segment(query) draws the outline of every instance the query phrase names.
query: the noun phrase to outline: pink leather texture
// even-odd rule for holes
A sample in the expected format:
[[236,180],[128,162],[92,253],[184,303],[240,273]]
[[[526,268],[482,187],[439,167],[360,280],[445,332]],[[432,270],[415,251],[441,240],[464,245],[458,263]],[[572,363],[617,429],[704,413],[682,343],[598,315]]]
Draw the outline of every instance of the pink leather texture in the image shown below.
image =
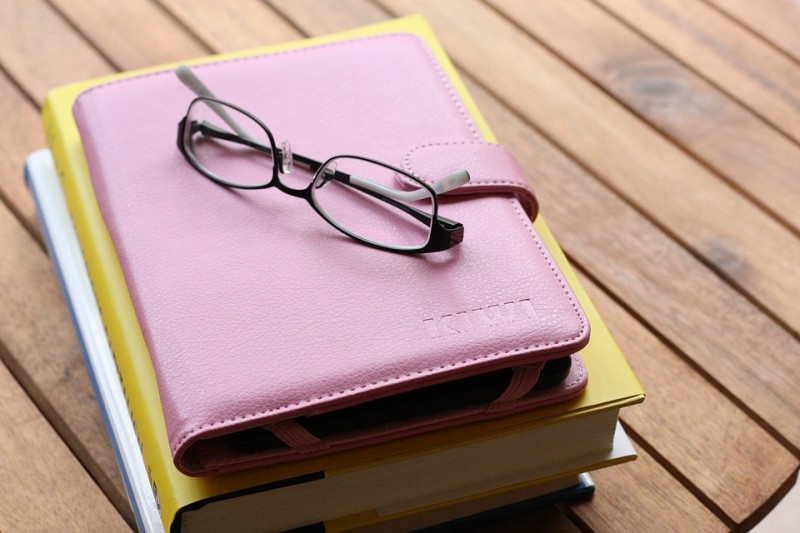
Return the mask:
[[526,179],[522,170],[513,155],[502,145],[472,140],[467,141],[439,142],[420,145],[409,151],[403,159],[403,168],[413,175],[430,183],[442,176],[448,175],[463,168],[468,169],[471,180],[465,185],[445,194],[454,195],[498,193],[507,192],[515,195],[532,221],[538,213],[538,202]]
[[[334,451],[497,414],[463,413],[409,425],[353,435],[347,441],[281,454],[240,455],[209,445],[219,435],[346,407],[415,388],[498,369],[527,365],[574,353],[588,342],[589,323],[532,226],[516,194],[526,197],[524,177],[505,154],[491,165],[477,155],[488,149],[428,47],[414,35],[392,34],[195,66],[193,70],[217,96],[243,107],[263,120],[278,140],[290,139],[294,151],[322,160],[337,154],[360,154],[431,176],[446,168],[476,168],[476,183],[489,182],[481,193],[442,197],[439,214],[465,224],[464,242],[447,251],[423,255],[400,255],[372,249],[343,236],[321,219],[307,203],[273,189],[248,191],[226,189],[202,177],[185,161],[176,146],[177,125],[194,97],[169,70],[93,87],[78,98],[74,109],[98,202],[116,250],[155,369],[170,443],[178,468],[191,475],[225,471]],[[518,410],[578,394],[586,379],[577,357],[569,387],[515,406]],[[524,200],[529,213],[535,213],[535,201]],[[449,149],[426,148],[455,142]]]

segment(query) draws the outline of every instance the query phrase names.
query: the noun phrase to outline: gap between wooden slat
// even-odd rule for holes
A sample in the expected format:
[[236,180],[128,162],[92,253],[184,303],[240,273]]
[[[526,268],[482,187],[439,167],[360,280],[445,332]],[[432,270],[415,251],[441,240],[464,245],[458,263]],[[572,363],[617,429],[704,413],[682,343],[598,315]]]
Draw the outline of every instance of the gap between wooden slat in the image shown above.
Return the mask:
[[[800,340],[800,330],[782,316],[754,292],[754,289],[727,272],[711,258],[703,254],[695,244],[663,222],[644,205],[604,176],[603,172],[596,170],[594,165],[546,131],[537,127],[518,108],[515,103],[508,101],[503,95],[489,89],[493,96],[502,102],[563,152],[587,169],[608,188],[613,191],[652,223],[678,243],[702,263],[707,266],[796,339]],[[760,207],[771,219],[793,235],[800,235],[798,231],[781,218],[776,217],[771,209],[765,207],[761,202],[756,200],[745,190],[741,188],[703,160],[697,157],[668,133],[650,122],[643,116],[617,98],[598,82],[584,74],[582,70],[547,44],[539,40],[524,27],[491,4],[486,6],[509,22],[579,74],[601,92],[607,95],[664,137],[675,142],[671,143],[693,161],[724,182],[739,194]],[[462,68],[467,68],[455,61]]]
[[[176,30],[175,20],[159,5],[148,0],[128,0],[121,2],[114,0],[48,0],[51,6],[110,63],[120,70],[129,70],[206,55],[207,49],[188,32]],[[147,39],[137,38],[145,32]]]
[[[725,512],[724,520],[742,523],[759,509],[742,505],[742,494],[750,494],[746,501],[772,501],[790,473],[795,471],[800,463],[771,432],[756,420],[721,388],[714,377],[698,369],[688,357],[625,306],[619,303],[619,298],[606,288],[598,285],[578,266],[579,278],[607,323],[648,395],[648,399],[643,405],[622,411],[621,417],[653,450],[659,442],[658,461],[668,470],[680,473],[686,484],[691,483],[694,490],[710,500],[715,497],[720,511]],[[763,457],[770,457],[769,461],[761,463]]]
[[[521,31],[601,91],[669,141],[679,150],[758,207],[795,236],[800,236],[800,216],[792,208],[792,195],[800,201],[800,189],[778,192],[781,186],[795,183],[788,168],[783,173],[773,170],[780,165],[786,166],[787,157],[793,156],[800,167],[800,149],[794,141],[779,131],[769,127],[763,119],[740,106],[728,105],[727,96],[695,75],[680,62],[673,60],[645,39],[589,0],[574,0],[570,4],[544,0],[522,8],[522,4],[499,0],[489,0],[489,5]],[[588,29],[600,29],[603,43],[627,43],[634,34],[634,47],[616,47],[621,51],[603,58],[613,62],[618,56],[637,53],[649,60],[667,59],[666,63],[656,63],[657,69],[669,71],[663,78],[678,85],[677,80],[685,80],[686,93],[692,97],[680,107],[701,105],[723,109],[718,121],[714,111],[709,111],[712,121],[698,121],[693,113],[687,113],[676,117],[674,113],[646,110],[656,108],[664,101],[644,95],[629,94],[627,84],[616,82],[614,70],[595,63],[587,52],[588,40],[569,39],[570,43],[585,42],[583,49],[564,50],[564,33],[556,30],[554,24],[569,17],[583,16],[588,13],[597,15],[591,19],[598,22]],[[732,135],[733,122],[740,122],[744,131],[761,128],[755,138],[765,139],[766,143],[755,147],[754,153],[772,157],[758,158],[758,164],[751,163],[755,158],[738,159],[738,164],[731,163],[730,153],[740,154],[742,150],[732,150],[739,135]],[[708,143],[688,131],[694,130],[680,124],[693,121],[697,127],[701,124],[720,125],[716,130],[724,132],[723,142]],[[756,168],[767,168],[769,173],[761,176],[768,186],[757,189],[751,184],[753,171],[744,172],[748,164]],[[634,76],[640,72],[637,62],[632,62]],[[563,25],[576,28],[580,21]],[[527,19],[519,19],[514,16],[528,15]]]
[[0,357],[66,444],[81,461],[123,516],[133,523],[133,519],[115,459],[64,300],[49,259],[11,213],[0,208],[0,249],[5,250],[0,256],[0,296],[5,312],[0,318]]
[[[785,13],[787,9],[797,9],[797,3],[787,2],[783,0],[759,0],[755,2],[751,0],[744,0],[744,3],[730,0],[702,0],[746,30],[773,47],[777,51],[789,58],[800,63],[800,38],[797,33],[800,23],[800,15],[796,13],[794,19],[796,24],[786,26],[782,19],[768,21],[762,18],[759,12],[771,7],[773,13]],[[768,36],[769,29],[765,26],[769,24],[777,25],[777,29],[781,37]],[[754,16],[759,18],[758,22],[754,20]]]
[[[764,121],[787,138],[800,145],[800,127],[795,135],[784,125],[756,105],[737,93],[737,87],[726,86],[718,81],[714,75],[707,73],[714,67],[702,67],[686,61],[675,51],[654,36],[647,32],[653,28],[642,29],[627,18],[631,15],[629,10],[613,8],[607,0],[590,0],[596,5],[633,32],[676,62],[682,63],[684,67],[735,102],[753,114],[758,116]],[[738,25],[712,7],[708,7],[709,11],[714,13],[741,31],[755,42],[765,46],[773,53],[774,49],[759,39],[754,38],[751,33],[745,31]],[[800,66],[788,59],[786,67],[797,68],[800,72]],[[786,59],[784,55],[775,53],[775,57]],[[704,6],[707,4],[691,0],[699,6]],[[748,77],[755,79],[756,75],[748,75]],[[791,113],[800,115],[800,109],[795,113]],[[680,28],[675,29],[680,32]],[[665,20],[665,24],[669,23]]]
[[0,469],[6,489],[0,495],[0,529],[11,531],[30,531],[87,530],[120,531],[129,527],[102,491],[86,473],[79,462],[43,417],[4,365],[0,364],[0,414],[3,422],[0,426],[0,457]]

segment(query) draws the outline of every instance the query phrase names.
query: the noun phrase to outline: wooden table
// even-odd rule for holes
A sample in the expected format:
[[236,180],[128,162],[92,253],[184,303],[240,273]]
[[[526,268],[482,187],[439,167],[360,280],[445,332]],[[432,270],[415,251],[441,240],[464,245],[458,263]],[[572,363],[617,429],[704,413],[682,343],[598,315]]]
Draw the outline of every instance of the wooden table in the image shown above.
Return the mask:
[[795,482],[800,454],[800,85],[800,6],[790,0],[734,0],[412,1],[180,0],[5,0],[0,3],[0,353],[0,531],[127,530],[132,520],[116,465],[21,172],[24,156],[45,145],[38,112],[47,90],[59,84],[128,69],[332,32],[418,11],[426,16],[451,56],[502,143],[510,147],[527,170],[547,219],[649,394],[645,404],[625,410],[622,421],[642,455],[637,462],[596,473],[598,492],[591,502],[516,516],[496,529],[531,527],[617,531],[748,529],[766,514]]

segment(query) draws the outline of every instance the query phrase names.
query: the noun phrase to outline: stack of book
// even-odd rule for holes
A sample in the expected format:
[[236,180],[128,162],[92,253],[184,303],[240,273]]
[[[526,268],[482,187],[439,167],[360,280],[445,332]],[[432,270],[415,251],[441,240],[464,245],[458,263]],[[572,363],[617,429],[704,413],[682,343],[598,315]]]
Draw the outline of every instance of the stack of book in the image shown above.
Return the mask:
[[[165,66],[61,87],[49,93],[43,114],[49,148],[30,157],[25,169],[75,323],[140,528],[147,531],[281,531],[305,526],[325,530],[411,530],[515,505],[529,505],[587,494],[594,486],[584,473],[636,457],[618,421],[619,408],[642,401],[642,390],[546,226],[517,166],[498,144],[426,23],[416,16],[336,35],[191,62],[193,70],[218,94],[245,107],[237,123],[201,99],[203,121],[194,121],[191,111],[176,129],[193,97]],[[471,182],[447,193],[447,183],[431,181],[441,195],[434,205],[447,225],[463,224],[444,251],[422,255],[379,251],[341,235],[322,198],[345,175],[351,186],[385,203],[336,216],[364,217],[418,198],[413,184],[381,185],[357,176],[344,163],[363,160],[343,157],[316,170],[312,153],[322,161],[336,153],[358,153],[393,164],[390,178],[456,176],[455,163],[471,173]],[[219,187],[229,181],[206,169],[203,157],[219,162],[214,142],[231,140],[275,159],[274,176],[292,160],[289,144],[278,145],[267,130],[244,132],[241,123],[257,115],[295,143],[294,165],[312,167],[317,176],[303,206],[291,182],[277,187],[290,194]],[[401,208],[419,219],[418,207]],[[195,81],[196,93],[210,92]]]

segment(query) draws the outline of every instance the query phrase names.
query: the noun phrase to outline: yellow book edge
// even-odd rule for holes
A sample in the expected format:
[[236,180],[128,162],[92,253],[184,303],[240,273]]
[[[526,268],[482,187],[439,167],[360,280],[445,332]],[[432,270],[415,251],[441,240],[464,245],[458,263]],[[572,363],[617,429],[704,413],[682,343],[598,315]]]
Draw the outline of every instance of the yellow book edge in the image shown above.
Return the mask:
[[[592,330],[590,344],[580,352],[590,377],[586,391],[576,400],[503,418],[412,437],[360,450],[354,450],[323,457],[206,478],[191,478],[179,473],[172,463],[154,372],[119,263],[96,201],[78,131],[71,110],[76,97],[86,89],[105,82],[176,66],[162,65],[157,67],[116,74],[60,87],[48,93],[43,111],[43,122],[46,135],[85,256],[89,272],[123,385],[164,524],[169,527],[180,508],[211,496],[321,470],[330,476],[341,472],[450,447],[453,442],[472,441],[518,431],[523,428],[547,424],[601,409],[617,408],[644,400],[642,389],[542,218],[538,217],[534,225],[580,302],[590,322]],[[276,52],[371,35],[403,32],[419,36],[428,44],[486,140],[492,142],[494,137],[452,64],[423,18],[411,16],[332,35],[204,58],[185,62],[191,64]]]

